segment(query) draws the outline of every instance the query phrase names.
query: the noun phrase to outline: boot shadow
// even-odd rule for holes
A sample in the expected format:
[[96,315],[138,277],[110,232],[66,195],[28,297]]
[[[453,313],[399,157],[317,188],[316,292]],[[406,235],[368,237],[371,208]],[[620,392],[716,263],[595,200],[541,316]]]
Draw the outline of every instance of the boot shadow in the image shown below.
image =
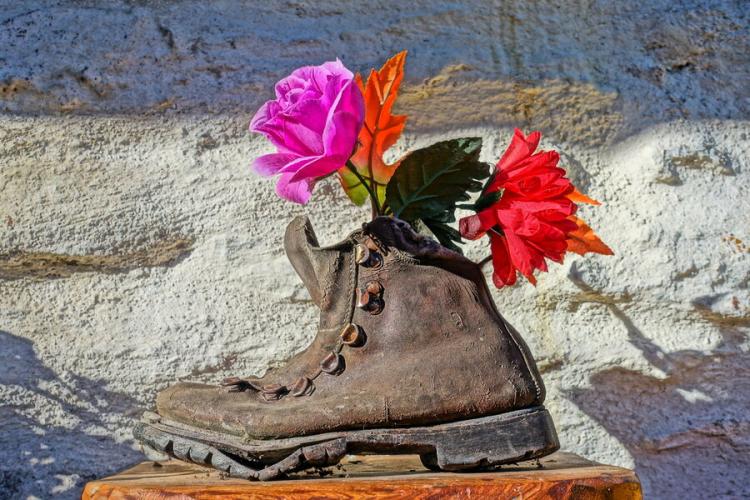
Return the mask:
[[[626,326],[630,343],[640,350],[646,360],[665,374],[665,378],[646,375],[638,371],[617,367],[598,372],[590,376],[590,388],[571,391],[565,395],[628,449],[635,462],[635,469],[643,484],[646,498],[737,498],[750,496],[750,488],[745,479],[750,468],[750,420],[738,419],[736,415],[744,415],[750,407],[750,359],[741,346],[747,339],[741,328],[730,322],[719,324],[722,341],[708,353],[689,349],[666,352],[643,334],[616,303],[606,304],[612,314]],[[584,291],[590,291],[585,284],[571,275],[572,280]],[[693,304],[700,311],[701,304]]]
[[[108,415],[131,414],[139,402],[125,394],[106,389],[103,382],[68,373],[58,375],[41,361],[34,350],[32,341],[0,329],[0,390],[3,396],[0,402],[0,447],[3,451],[3,459],[0,463],[0,498],[26,498],[32,495],[39,498],[79,498],[86,482],[118,470],[139,460],[143,456],[127,442],[117,442],[112,436],[112,424],[105,421]],[[53,413],[36,411],[39,404],[56,409]]]

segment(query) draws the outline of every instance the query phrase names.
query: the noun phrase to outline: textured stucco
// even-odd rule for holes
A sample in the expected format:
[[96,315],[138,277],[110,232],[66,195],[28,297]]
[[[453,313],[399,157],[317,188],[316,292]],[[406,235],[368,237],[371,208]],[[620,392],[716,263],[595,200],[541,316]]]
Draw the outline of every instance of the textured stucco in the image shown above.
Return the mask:
[[[178,378],[216,382],[225,376],[256,373],[303,347],[313,334],[316,320],[312,304],[280,249],[284,225],[296,214],[309,213],[323,243],[333,243],[367,218],[367,210],[352,207],[335,182],[321,184],[308,208],[280,201],[270,182],[248,172],[249,159],[271,149],[245,130],[251,114],[270,95],[274,81],[296,67],[337,57],[362,72],[403,48],[410,50],[399,111],[410,115],[407,132],[394,154],[447,137],[478,134],[485,138],[484,159],[497,160],[515,125],[544,132],[543,146],[559,149],[573,179],[604,206],[582,209],[586,219],[615,250],[616,257],[572,257],[538,281],[494,293],[501,311],[524,333],[543,370],[563,447],[594,459],[635,468],[651,498],[738,497],[750,495],[745,477],[750,469],[750,364],[748,338],[750,327],[750,34],[750,9],[744,1],[564,2],[361,2],[63,2],[0,2],[0,445],[0,498],[77,496],[84,482],[140,460],[130,435],[132,422],[152,403],[155,392]],[[478,260],[488,249],[475,242],[466,251]]]

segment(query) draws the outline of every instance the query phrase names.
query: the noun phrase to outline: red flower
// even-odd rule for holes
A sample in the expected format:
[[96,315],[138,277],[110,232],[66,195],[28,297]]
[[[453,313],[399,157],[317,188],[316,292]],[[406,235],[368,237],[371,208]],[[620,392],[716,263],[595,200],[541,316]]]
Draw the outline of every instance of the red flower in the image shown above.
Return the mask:
[[516,128],[511,144],[498,163],[493,177],[482,193],[483,198],[499,192],[499,199],[473,216],[462,218],[459,223],[460,233],[466,238],[475,240],[489,233],[494,270],[493,282],[498,287],[515,284],[518,270],[532,283],[536,282],[533,273],[535,269],[547,271],[546,258],[561,263],[568,248],[568,235],[579,227],[570,217],[577,211],[577,205],[567,197],[575,190],[564,170],[558,167],[559,155],[553,151],[541,151],[534,154],[542,135],[537,131],[526,137]]

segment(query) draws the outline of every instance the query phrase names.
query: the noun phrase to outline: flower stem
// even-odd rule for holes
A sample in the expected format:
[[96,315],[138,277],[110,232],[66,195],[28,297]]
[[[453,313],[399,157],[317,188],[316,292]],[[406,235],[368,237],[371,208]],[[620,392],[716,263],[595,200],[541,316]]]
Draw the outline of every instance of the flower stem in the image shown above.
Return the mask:
[[350,160],[345,164],[349,169],[357,178],[362,184],[365,188],[369,194],[371,203],[372,213],[372,217],[373,219],[381,214],[381,210],[378,205],[376,193],[373,191],[372,187],[367,183],[365,178],[358,172],[356,167]]
[[488,255],[480,261],[478,263],[479,267],[482,268],[487,264],[492,261],[492,255]]

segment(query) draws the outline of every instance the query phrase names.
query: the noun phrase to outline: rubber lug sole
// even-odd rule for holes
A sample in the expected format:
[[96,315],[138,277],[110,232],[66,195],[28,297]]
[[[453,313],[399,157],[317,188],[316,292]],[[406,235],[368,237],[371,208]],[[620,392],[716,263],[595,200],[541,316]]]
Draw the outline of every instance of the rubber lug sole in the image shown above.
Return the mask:
[[429,426],[346,431],[274,440],[247,440],[183,425],[163,419],[148,411],[133,433],[150,453],[165,455],[215,468],[233,477],[264,481],[278,478],[290,473],[308,468],[335,465],[347,454],[419,454],[424,465],[431,470],[452,471],[482,470],[505,464],[544,457],[560,448],[552,420],[546,409],[541,406],[502,414]]

